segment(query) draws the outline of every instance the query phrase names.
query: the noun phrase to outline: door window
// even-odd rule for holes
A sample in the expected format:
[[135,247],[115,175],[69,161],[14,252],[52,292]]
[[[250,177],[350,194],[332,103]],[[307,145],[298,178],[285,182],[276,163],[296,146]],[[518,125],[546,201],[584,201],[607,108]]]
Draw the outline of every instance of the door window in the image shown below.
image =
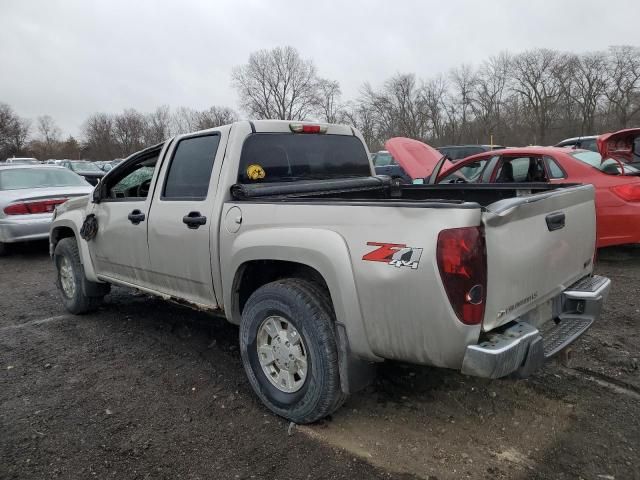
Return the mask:
[[107,194],[105,200],[114,199],[119,199],[137,201],[145,199],[147,196],[151,185],[151,181],[158,161],[160,150],[158,149],[143,156],[138,160],[122,168],[113,171],[106,179],[106,190]]
[[507,183],[546,182],[547,180],[543,163],[541,158],[535,157],[517,157],[511,158],[507,157],[503,157],[502,161],[495,180],[496,183]]
[[167,174],[162,199],[177,199],[204,200],[207,196],[214,161],[220,138],[219,134],[208,135],[181,139],[176,147]]

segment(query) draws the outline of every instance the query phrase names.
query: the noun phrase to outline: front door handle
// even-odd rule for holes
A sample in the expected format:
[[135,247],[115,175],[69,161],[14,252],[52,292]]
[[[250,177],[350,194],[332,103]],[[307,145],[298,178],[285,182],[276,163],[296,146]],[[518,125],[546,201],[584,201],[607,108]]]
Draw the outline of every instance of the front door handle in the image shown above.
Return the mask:
[[201,215],[200,212],[192,211],[187,215],[183,217],[183,223],[185,223],[189,229],[198,229],[202,225],[206,225],[206,217]]
[[145,214],[140,211],[141,210],[135,209],[128,215],[128,219],[130,220],[132,224],[136,225],[145,220]]

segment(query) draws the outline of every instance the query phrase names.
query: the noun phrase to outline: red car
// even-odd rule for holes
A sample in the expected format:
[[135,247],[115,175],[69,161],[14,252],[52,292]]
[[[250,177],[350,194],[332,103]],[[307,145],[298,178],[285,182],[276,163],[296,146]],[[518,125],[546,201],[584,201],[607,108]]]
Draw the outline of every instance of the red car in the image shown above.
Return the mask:
[[[515,183],[537,182],[593,184],[596,190],[596,203],[598,247],[627,244],[640,243],[640,169],[629,161],[616,156],[610,151],[603,162],[601,154],[593,151],[558,147],[526,147],[494,151],[475,155],[459,162],[449,168],[436,169],[437,179],[435,183],[463,183],[467,182],[486,183]],[[609,145],[614,141],[610,139],[603,144]]]

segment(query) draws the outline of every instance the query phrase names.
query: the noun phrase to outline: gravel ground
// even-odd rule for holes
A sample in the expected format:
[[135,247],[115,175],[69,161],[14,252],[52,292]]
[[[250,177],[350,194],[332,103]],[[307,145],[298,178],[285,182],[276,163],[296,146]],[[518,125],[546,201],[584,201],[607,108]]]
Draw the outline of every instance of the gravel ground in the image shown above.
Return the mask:
[[611,249],[600,253],[597,271],[613,279],[615,285],[600,322],[578,342],[568,365],[550,364],[528,380],[485,381],[442,370],[396,364],[381,365],[377,383],[351,398],[333,418],[311,426],[293,428],[261,407],[245,379],[237,346],[237,329],[220,319],[117,287],[98,312],[78,318],[64,312],[53,284],[54,274],[44,243],[17,247],[11,256],[0,259],[0,479],[90,478],[157,479],[254,478],[422,478],[433,480],[465,478],[480,479],[640,479],[640,376],[638,371],[640,306],[640,249]]

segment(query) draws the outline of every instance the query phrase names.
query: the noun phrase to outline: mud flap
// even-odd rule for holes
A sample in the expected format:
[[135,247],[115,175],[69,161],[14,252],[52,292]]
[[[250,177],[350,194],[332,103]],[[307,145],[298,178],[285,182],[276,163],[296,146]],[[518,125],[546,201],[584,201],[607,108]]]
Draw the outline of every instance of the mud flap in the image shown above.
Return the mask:
[[336,331],[341,389],[346,394],[350,394],[362,390],[372,383],[375,378],[376,372],[376,367],[375,363],[361,360],[350,353],[349,348],[348,339],[344,325],[338,323],[336,326]]

